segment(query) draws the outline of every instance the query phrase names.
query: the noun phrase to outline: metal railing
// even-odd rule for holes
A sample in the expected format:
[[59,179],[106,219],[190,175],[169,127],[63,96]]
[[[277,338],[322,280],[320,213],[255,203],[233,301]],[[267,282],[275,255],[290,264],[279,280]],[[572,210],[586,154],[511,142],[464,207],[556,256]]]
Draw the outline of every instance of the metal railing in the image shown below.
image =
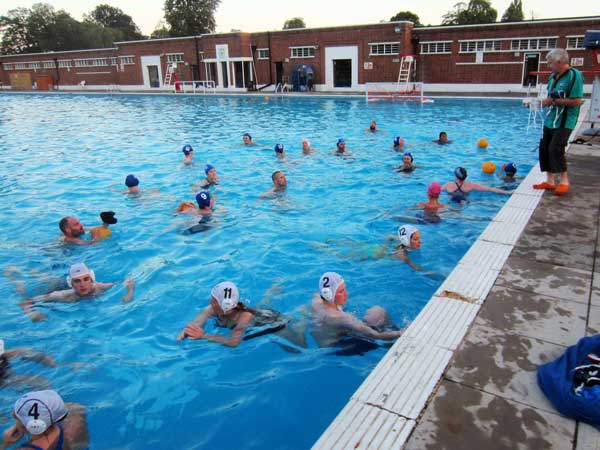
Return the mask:
[[210,80],[197,80],[195,81],[184,81],[176,82],[173,86],[173,90],[176,92],[175,84],[178,83],[180,86],[180,92],[184,93],[203,94],[216,94],[216,86],[214,81]]

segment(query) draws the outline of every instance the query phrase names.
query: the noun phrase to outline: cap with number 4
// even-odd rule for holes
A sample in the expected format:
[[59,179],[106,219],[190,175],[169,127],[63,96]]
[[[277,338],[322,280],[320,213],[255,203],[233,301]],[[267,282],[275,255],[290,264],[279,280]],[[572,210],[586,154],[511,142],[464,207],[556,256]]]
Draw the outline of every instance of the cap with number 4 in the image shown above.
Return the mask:
[[344,283],[344,279],[338,273],[334,272],[325,272],[321,277],[319,283],[319,293],[322,298],[327,301],[333,301],[337,292],[338,288]]
[[14,409],[14,414],[25,427],[30,434],[37,435],[44,433],[50,427],[66,417],[68,410],[61,397],[52,389],[27,393],[15,402]]
[[239,302],[239,294],[238,289],[235,284],[229,281],[225,281],[218,284],[214,287],[211,292],[211,296],[215,299],[224,313],[226,313],[236,307]]

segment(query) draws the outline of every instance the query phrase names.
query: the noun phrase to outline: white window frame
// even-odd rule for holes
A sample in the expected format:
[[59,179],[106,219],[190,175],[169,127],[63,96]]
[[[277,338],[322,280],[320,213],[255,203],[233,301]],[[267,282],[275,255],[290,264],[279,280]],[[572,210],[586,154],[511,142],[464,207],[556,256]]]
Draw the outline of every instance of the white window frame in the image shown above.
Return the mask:
[[[453,41],[426,41],[424,42],[420,42],[421,47],[420,54],[452,54],[452,45]],[[429,51],[432,45],[434,47],[434,51]],[[427,47],[427,51],[423,50]]]
[[[557,44],[558,36],[551,36],[545,37],[544,36],[540,37],[512,38],[511,39],[511,51],[544,51],[551,50],[557,48]],[[531,44],[535,41],[535,45]],[[542,45],[543,42],[546,45]],[[549,45],[552,43],[554,45]]]
[[376,56],[395,55],[399,55],[400,43],[398,42],[377,42],[375,43],[369,43],[370,51],[369,56]]
[[307,58],[315,58],[315,51],[316,47],[314,46],[301,46],[289,47],[291,52],[290,58],[296,59]]
[[15,63],[15,70],[26,70],[28,65],[28,63],[22,62],[17,62],[19,63]]
[[129,56],[121,56],[119,57],[120,61],[120,64],[125,65],[134,65],[135,63],[135,56],[131,55],[127,55]]
[[167,62],[170,64],[177,63],[184,63],[184,53],[168,53],[166,54],[167,58]]
[[27,68],[33,70],[41,69],[42,67],[41,62],[37,61],[33,61],[35,62],[31,62],[27,63]]
[[502,51],[502,39],[476,39],[472,40],[459,40],[460,47],[459,52],[460,54],[483,52],[484,53],[494,53]]
[[59,68],[69,68],[73,67],[73,63],[72,60],[68,59],[70,60],[58,60],[58,64]]
[[75,59],[74,62],[75,67],[78,67],[82,68],[87,67],[104,67],[109,66],[109,58],[105,57],[106,58],[83,58]]
[[267,48],[258,48],[257,51],[257,59],[260,60],[266,60],[270,59],[269,49]]
[[[567,40],[567,45],[566,49],[569,50],[585,50],[583,44],[585,37],[585,35],[569,35],[571,36],[566,36]],[[575,45],[572,45],[573,41],[574,39]]]
[[13,63],[3,63],[3,69],[6,71],[10,71],[15,70],[15,64]]
[[46,69],[51,69],[56,67],[55,64],[56,63],[52,60],[45,60],[47,61],[43,61],[43,68]]

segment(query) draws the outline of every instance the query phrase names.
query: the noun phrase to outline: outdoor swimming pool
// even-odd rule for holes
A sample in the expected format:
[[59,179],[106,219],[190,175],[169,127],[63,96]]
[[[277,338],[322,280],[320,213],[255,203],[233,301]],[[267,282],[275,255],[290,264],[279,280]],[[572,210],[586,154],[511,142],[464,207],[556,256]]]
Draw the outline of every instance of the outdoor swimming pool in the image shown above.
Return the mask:
[[[319,349],[309,336],[309,348],[291,352],[273,335],[250,340],[233,349],[202,341],[176,342],[177,333],[208,303],[211,286],[228,278],[238,285],[242,297],[255,307],[267,289],[276,285],[271,307],[298,318],[311,299],[323,271],[335,270],[345,277],[349,294],[347,310],[360,316],[373,303],[385,306],[400,326],[412,320],[509,196],[473,193],[469,205],[446,212],[440,224],[419,225],[424,247],[410,258],[433,274],[417,273],[401,261],[390,259],[361,259],[361,255],[396,231],[403,217],[417,214],[409,208],[426,199],[425,190],[430,181],[450,181],[458,164],[469,169],[469,180],[501,188],[498,177],[481,173],[481,162],[516,162],[523,176],[537,160],[538,131],[526,132],[527,112],[517,100],[438,99],[433,106],[382,102],[367,105],[362,98],[187,97],[130,95],[0,95],[0,193],[3,209],[0,267],[18,266],[30,296],[48,291],[41,274],[63,279],[70,265],[81,260],[93,268],[99,281],[115,281],[130,276],[137,282],[134,301],[121,304],[122,286],[96,299],[75,304],[56,304],[41,308],[49,316],[46,322],[32,323],[17,306],[21,298],[8,278],[0,276],[0,293],[4,303],[2,334],[7,348],[31,346],[63,362],[82,362],[52,369],[30,362],[15,361],[14,373],[43,375],[65,399],[87,405],[92,449],[193,448],[227,449],[238,448],[309,449],[385,352],[384,347],[358,356],[336,356],[331,349]],[[216,204],[226,210],[208,232],[188,235],[181,232],[196,221],[172,213],[181,200],[193,201],[192,184],[204,178],[204,163],[214,164],[222,181]],[[99,224],[99,212],[112,209],[119,220],[110,238],[94,247],[66,247],[59,238],[58,220],[65,215],[77,215],[87,227]],[[394,171],[402,157],[390,145],[397,134],[416,146],[410,149],[419,168],[410,175]],[[0,426],[8,423],[13,402],[27,388],[10,385],[0,390]],[[271,185],[271,172],[284,169],[288,179],[288,192],[278,199],[258,199]],[[142,189],[160,189],[160,193],[131,197],[122,193],[126,174],[135,173]],[[339,158],[329,154],[338,138],[343,136],[354,159]],[[187,142],[195,148],[194,165],[183,166],[181,148]],[[445,130],[454,144],[442,147],[429,142]],[[299,142],[308,137],[318,152],[303,157]],[[286,147],[286,160],[276,160],[272,146],[281,141]],[[245,131],[266,148],[240,146]],[[380,134],[364,133],[371,119],[377,121]],[[486,151],[475,148],[480,136],[491,142]]]

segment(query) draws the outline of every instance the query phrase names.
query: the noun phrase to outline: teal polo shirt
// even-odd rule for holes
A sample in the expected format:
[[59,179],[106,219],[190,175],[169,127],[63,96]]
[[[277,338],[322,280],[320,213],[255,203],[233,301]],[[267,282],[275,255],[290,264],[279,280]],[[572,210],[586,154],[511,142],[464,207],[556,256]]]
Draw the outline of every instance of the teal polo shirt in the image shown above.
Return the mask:
[[[559,78],[555,86],[555,73],[550,76],[548,84],[548,92],[555,91],[564,92],[564,98],[583,98],[583,77],[580,71],[573,68],[571,68]],[[545,121],[545,126],[552,129],[561,128],[573,129],[577,123],[580,107],[576,106],[567,107],[554,105],[551,109]]]

